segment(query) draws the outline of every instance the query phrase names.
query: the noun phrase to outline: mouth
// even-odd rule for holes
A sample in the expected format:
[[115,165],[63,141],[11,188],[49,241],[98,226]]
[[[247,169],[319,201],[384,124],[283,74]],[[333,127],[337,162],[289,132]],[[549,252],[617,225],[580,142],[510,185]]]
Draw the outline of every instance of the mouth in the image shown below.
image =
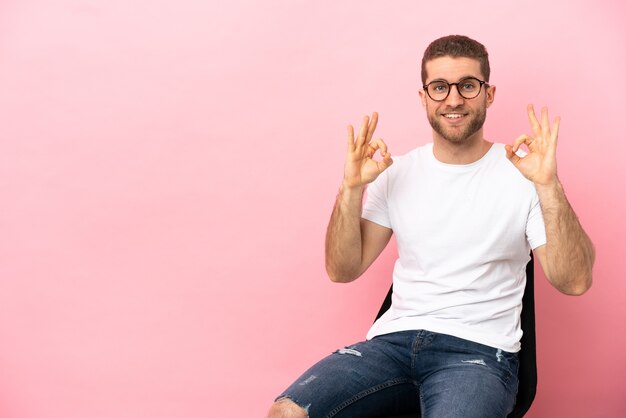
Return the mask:
[[449,122],[455,124],[462,122],[468,115],[468,113],[454,112],[451,112],[447,113],[442,113],[441,116],[442,116]]

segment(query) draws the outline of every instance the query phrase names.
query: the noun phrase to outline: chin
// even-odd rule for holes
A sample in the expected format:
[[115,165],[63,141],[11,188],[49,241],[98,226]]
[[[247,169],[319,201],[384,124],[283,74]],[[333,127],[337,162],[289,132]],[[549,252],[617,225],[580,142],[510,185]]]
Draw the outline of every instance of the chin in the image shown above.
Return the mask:
[[466,142],[470,136],[471,135],[455,136],[445,135],[441,135],[444,139],[451,143],[458,144]]
[[434,127],[433,127],[436,132],[444,139],[449,142],[455,144],[461,144],[466,142],[478,131],[470,132],[465,131],[456,133],[447,132],[442,129],[438,129]]
[[429,119],[431,126],[436,133],[447,141],[453,144],[462,144],[470,141],[473,136],[482,128],[485,118],[483,117],[473,119],[470,124],[459,130],[444,129],[442,125],[435,119]]

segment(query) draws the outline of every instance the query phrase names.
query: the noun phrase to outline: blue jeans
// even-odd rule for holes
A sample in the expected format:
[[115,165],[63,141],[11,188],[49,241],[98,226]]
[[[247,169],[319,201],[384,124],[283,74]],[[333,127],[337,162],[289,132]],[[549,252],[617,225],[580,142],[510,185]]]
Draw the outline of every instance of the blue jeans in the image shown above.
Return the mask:
[[351,417],[379,417],[420,411],[423,418],[457,417],[470,418],[487,418],[505,417],[513,409],[517,390],[518,359],[516,354],[448,335],[422,330],[399,332],[380,336],[336,351],[313,366],[298,379],[277,399],[288,398],[306,410],[310,418]]

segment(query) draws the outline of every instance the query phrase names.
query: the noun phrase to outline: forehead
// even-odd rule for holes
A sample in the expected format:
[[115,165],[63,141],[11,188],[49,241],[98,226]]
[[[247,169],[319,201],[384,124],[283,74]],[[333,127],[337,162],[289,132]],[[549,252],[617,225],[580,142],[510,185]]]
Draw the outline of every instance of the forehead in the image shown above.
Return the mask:
[[425,65],[427,77],[426,84],[432,80],[441,79],[451,82],[457,81],[464,77],[471,76],[482,79],[484,78],[480,68],[480,64],[478,60],[472,58],[462,57],[457,57],[443,56],[427,61]]

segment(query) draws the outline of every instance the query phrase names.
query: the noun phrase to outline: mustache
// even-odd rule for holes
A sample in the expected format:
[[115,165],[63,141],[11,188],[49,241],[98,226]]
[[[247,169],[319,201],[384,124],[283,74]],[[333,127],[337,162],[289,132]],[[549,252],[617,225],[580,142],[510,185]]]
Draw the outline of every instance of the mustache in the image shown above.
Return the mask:
[[467,109],[462,106],[457,106],[455,107],[450,107],[443,109],[442,109],[438,112],[439,114],[454,113],[470,113],[468,109]]

